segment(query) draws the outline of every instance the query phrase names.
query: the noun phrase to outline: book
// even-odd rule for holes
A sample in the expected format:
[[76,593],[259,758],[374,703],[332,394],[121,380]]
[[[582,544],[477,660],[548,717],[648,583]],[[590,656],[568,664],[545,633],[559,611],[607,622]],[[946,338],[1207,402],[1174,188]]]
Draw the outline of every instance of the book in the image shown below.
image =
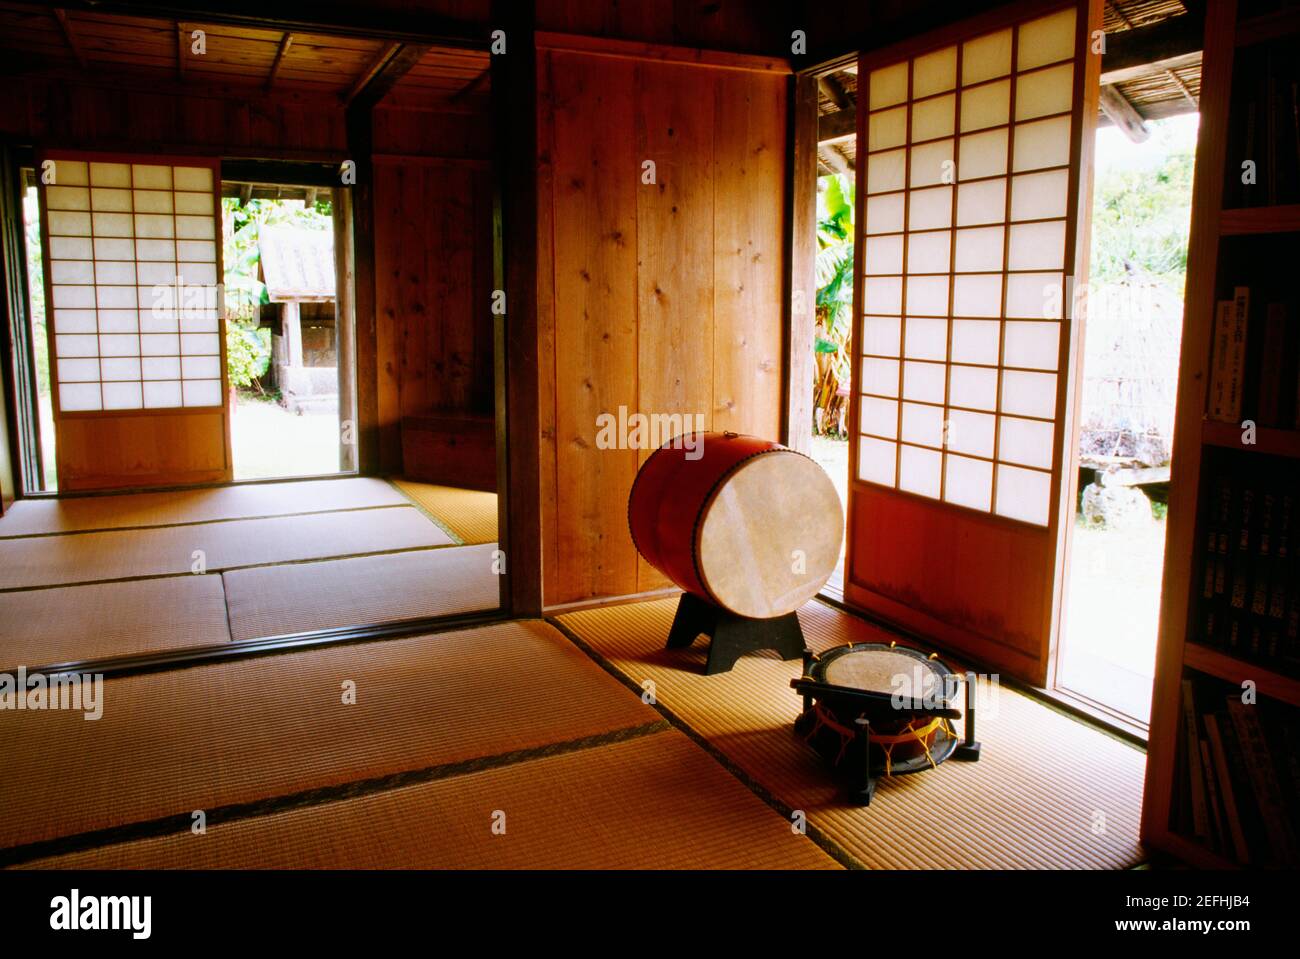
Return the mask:
[[1194,686],[1192,680],[1186,678],[1183,682],[1183,701],[1185,752],[1187,759],[1187,779],[1192,807],[1194,834],[1203,841],[1208,840],[1210,836],[1209,812],[1198,733]]
[[1263,326],[1261,363],[1257,387],[1256,416],[1259,426],[1270,427],[1290,426],[1293,411],[1286,409],[1284,422],[1282,386],[1286,356],[1287,325],[1286,320],[1286,306],[1282,303],[1268,303]]
[[1217,773],[1213,762],[1210,745],[1207,739],[1200,739],[1201,767],[1204,775],[1211,832],[1211,845],[1216,851],[1230,852],[1228,845],[1227,827],[1219,794]]
[[1250,852],[1242,824],[1243,812],[1237,801],[1231,766],[1228,761],[1219,724],[1219,717],[1213,713],[1208,713],[1203,720],[1218,781],[1220,798],[1223,805],[1223,813],[1232,855],[1242,864],[1250,864]]
[[1244,388],[1247,334],[1250,294],[1248,287],[1236,287],[1232,301],[1220,301],[1217,306],[1211,362],[1211,374],[1209,390],[1209,417],[1217,421],[1239,423],[1242,416],[1242,399]]
[[1258,714],[1258,706],[1244,704],[1239,696],[1231,695],[1227,697],[1228,715],[1234,727],[1244,760],[1247,774],[1251,781],[1270,849],[1270,860],[1280,863],[1291,862],[1295,859],[1293,842],[1288,825],[1289,816],[1284,803],[1278,772],[1271,756]]
[[1231,352],[1234,318],[1233,303],[1229,301],[1219,301],[1216,306],[1216,317],[1214,329],[1209,390],[1209,418],[1223,422],[1232,422],[1233,418],[1228,411],[1227,390],[1229,357]]

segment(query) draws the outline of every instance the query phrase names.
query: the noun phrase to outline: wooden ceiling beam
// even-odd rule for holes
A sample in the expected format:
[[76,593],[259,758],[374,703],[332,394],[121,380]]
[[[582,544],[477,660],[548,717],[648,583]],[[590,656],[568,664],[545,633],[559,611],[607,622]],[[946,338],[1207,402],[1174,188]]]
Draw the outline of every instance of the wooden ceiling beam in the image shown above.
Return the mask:
[[1100,79],[1101,85],[1110,85],[1124,83],[1143,77],[1150,77],[1168,70],[1200,69],[1201,55],[1199,50],[1170,58],[1108,71],[1102,73]]
[[1177,74],[1173,69],[1166,69],[1164,72],[1178,88],[1186,99],[1195,109],[1199,110],[1199,102],[1197,97],[1193,95],[1191,91],[1184,81]]
[[829,114],[821,115],[818,119],[818,143],[824,143],[845,140],[856,136],[856,108],[847,108]]
[[268,74],[265,86],[268,91],[272,88],[285,57],[293,43],[294,39],[293,33],[286,31],[282,37],[275,58]]
[[1143,118],[1117,87],[1113,85],[1101,86],[1100,107],[1104,114],[1134,143],[1144,142],[1150,135],[1150,130],[1146,127]]
[[429,45],[415,44],[388,43],[372,63],[363,71],[343,98],[344,106],[360,108],[374,107],[396,84],[430,49]]
[[1128,30],[1112,32],[1106,35],[1106,50],[1102,59],[1102,73],[1107,74],[1134,67],[1139,67],[1201,51],[1204,39],[1204,19],[1192,12]]
[[846,90],[840,81],[832,75],[818,77],[818,86],[821,92],[836,105],[838,111],[818,117],[818,142],[825,143],[848,139],[856,135],[856,98]]
[[84,71],[87,67],[87,62],[83,51],[66,11],[62,8],[54,8],[52,12],[61,29],[64,37],[79,67]]
[[[191,23],[219,24],[280,31],[378,39],[408,43],[426,43],[465,49],[485,50],[488,45],[484,23],[434,13],[422,10],[394,8],[378,17],[369,5],[354,3],[322,3],[317,0],[278,0],[272,4],[265,0],[66,0],[61,5],[65,9]],[[18,0],[35,6],[34,0]]]
[[818,156],[821,165],[827,167],[831,173],[851,174],[853,168],[845,154],[836,145],[819,145]]
[[363,69],[343,98],[345,104],[351,104],[356,97],[369,85],[401,48],[401,44],[396,42],[389,42],[382,47],[377,57]]

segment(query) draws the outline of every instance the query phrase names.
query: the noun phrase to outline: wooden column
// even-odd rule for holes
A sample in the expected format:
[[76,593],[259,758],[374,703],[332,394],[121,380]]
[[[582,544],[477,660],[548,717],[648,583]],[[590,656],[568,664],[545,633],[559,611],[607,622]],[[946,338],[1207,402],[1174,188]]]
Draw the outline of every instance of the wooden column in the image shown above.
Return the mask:
[[786,344],[786,392],[782,429],[782,443],[807,455],[810,451],[813,412],[814,342],[816,285],[815,268],[817,248],[816,229],[816,209],[818,126],[818,81],[809,74],[793,78],[790,117],[790,177],[787,202],[789,223],[786,254],[788,286],[785,303]]
[[[371,106],[355,103],[346,114],[349,159],[356,164],[356,182],[350,189],[351,194],[353,267],[353,304],[356,351],[356,430],[358,469],[363,473],[378,473],[392,465],[391,454],[387,463],[381,455],[379,420],[377,335],[375,308],[375,259]],[[400,468],[400,449],[396,466]]]
[[282,335],[285,341],[286,364],[293,369],[300,368],[304,365],[300,316],[300,304],[296,301],[287,301],[283,304],[282,315]]
[[499,497],[499,528],[507,565],[503,586],[503,603],[515,616],[539,616],[542,611],[542,550],[541,529],[537,258],[538,230],[537,136],[538,114],[533,0],[495,0],[492,6],[492,28],[506,30],[507,53],[492,56],[491,71],[494,148],[494,288],[506,292],[506,314],[494,316],[496,418]]
[[355,282],[353,238],[350,228],[352,214],[351,193],[344,189],[333,189],[332,208],[335,243],[334,253],[336,278],[335,323],[338,381],[338,411],[340,427],[339,467],[342,471],[358,470],[356,378],[357,374],[354,293]]

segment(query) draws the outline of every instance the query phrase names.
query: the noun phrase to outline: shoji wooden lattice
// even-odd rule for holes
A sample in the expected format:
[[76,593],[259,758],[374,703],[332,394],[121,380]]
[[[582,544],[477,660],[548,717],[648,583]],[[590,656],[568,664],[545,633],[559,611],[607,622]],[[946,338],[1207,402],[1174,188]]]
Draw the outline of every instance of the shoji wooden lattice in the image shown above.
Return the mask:
[[1047,526],[1055,487],[1052,472],[1069,297],[1070,167],[1076,63],[1076,10],[1071,8],[871,70],[863,79],[866,145],[861,253],[861,306],[857,476],[863,481],[1028,523]]
[[133,162],[57,157],[42,162],[52,341],[52,370],[60,414],[221,406],[224,397],[221,335],[217,171],[213,163]]

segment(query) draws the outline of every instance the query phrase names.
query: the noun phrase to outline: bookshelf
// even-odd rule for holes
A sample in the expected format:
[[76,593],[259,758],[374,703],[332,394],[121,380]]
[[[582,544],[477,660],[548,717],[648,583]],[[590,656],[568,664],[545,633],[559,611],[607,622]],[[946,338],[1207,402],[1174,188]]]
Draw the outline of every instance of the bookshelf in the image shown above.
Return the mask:
[[[1255,417],[1251,389],[1259,399],[1259,422],[1248,445],[1242,423],[1211,418],[1218,386],[1214,364],[1218,305],[1242,285],[1252,289],[1246,350],[1259,336],[1257,314],[1267,309],[1270,337],[1282,315],[1287,329],[1300,327],[1293,303],[1288,312],[1269,301],[1290,283],[1300,243],[1300,198],[1292,194],[1300,159],[1300,129],[1286,126],[1290,115],[1300,116],[1288,52],[1300,43],[1300,3],[1274,2],[1265,14],[1240,16],[1236,0],[1206,4],[1200,129],[1195,177],[1164,578],[1142,826],[1143,843],[1200,868],[1222,868],[1243,865],[1243,827],[1234,837],[1226,799],[1212,780],[1235,784],[1230,772],[1246,780],[1242,810],[1254,812],[1247,864],[1269,864],[1254,846],[1295,848],[1294,822],[1300,806],[1284,753],[1299,741],[1300,676],[1293,659],[1277,655],[1278,643],[1287,648],[1285,615],[1271,641],[1266,637],[1278,582],[1285,582],[1282,602],[1289,613],[1297,604],[1300,539],[1300,410],[1293,342],[1289,340],[1283,365],[1255,342],[1254,370],[1287,371],[1290,398],[1280,413],[1263,399],[1275,380],[1238,381],[1246,401],[1239,420]],[[1277,741],[1266,745],[1277,758],[1280,790],[1268,793],[1258,763],[1262,741],[1253,739],[1255,717]],[[1245,715],[1224,704],[1253,682],[1260,711]],[[1237,182],[1243,153],[1256,159],[1265,176],[1245,187]],[[1252,570],[1241,615],[1234,609],[1240,596],[1236,569]],[[1217,581],[1214,542],[1232,544]],[[1256,582],[1264,583],[1264,612],[1252,619],[1251,597],[1259,601]],[[1207,759],[1200,798],[1193,796],[1197,765]],[[1222,639],[1225,626],[1213,616],[1221,612],[1230,625],[1232,642]],[[1278,843],[1278,828],[1288,829],[1287,844]],[[1240,760],[1224,761],[1235,743]],[[1276,548],[1279,539],[1291,541],[1291,551]],[[1247,14],[1263,5],[1241,4]],[[1289,517],[1293,498],[1299,515]],[[1281,63],[1281,81],[1271,71]]]

